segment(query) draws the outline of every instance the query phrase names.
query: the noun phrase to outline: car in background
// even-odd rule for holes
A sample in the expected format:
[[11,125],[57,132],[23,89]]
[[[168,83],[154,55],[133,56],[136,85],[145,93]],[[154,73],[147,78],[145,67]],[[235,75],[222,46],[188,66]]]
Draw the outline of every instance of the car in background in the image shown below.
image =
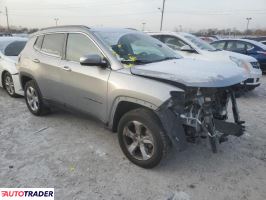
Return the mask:
[[242,39],[247,39],[256,41],[264,44],[265,46],[266,44],[266,36],[256,36],[252,37],[247,37]]
[[265,74],[266,70],[266,45],[263,44],[259,42],[253,40],[243,39],[221,39],[223,40],[216,41],[210,44],[215,47],[215,48],[233,52],[240,53],[246,55],[251,56],[258,60],[261,69]]
[[18,72],[16,68],[16,64],[18,60],[18,56],[25,46],[27,41],[27,39],[18,37],[0,37],[0,86],[4,88],[8,94],[12,97],[17,97],[18,95],[22,95],[24,94],[20,84]]
[[[84,26],[59,26],[42,30],[32,35],[20,56],[18,67],[20,78],[25,94],[25,101],[30,112],[37,116],[44,115],[51,104],[60,105],[64,108],[77,110],[97,118],[112,130],[118,133],[119,144],[126,157],[136,165],[146,168],[155,167],[165,155],[171,145],[179,149],[185,148],[188,137],[208,138],[211,148],[216,154],[218,142],[224,142],[228,135],[240,136],[244,133],[243,122],[239,118],[236,102],[235,95],[240,83],[246,79],[247,72],[231,63],[221,68],[221,62],[214,62],[182,58],[166,45],[142,32],[130,29],[104,28],[91,28]],[[234,117],[234,122],[227,122],[227,114],[228,102],[231,98]]]
[[204,60],[209,60],[225,62],[234,62],[238,67],[242,67],[248,71],[249,75],[248,79],[242,83],[245,89],[251,90],[255,88],[260,85],[260,79],[262,75],[262,72],[256,59],[252,57],[233,52],[223,51],[219,49],[214,47],[206,42],[197,37],[193,35],[188,33],[176,32],[148,32],[148,34],[161,41],[174,50],[179,54],[186,58],[190,58]]
[[216,41],[217,39],[212,37],[203,36],[199,37],[199,38],[207,42],[208,43],[210,43]]

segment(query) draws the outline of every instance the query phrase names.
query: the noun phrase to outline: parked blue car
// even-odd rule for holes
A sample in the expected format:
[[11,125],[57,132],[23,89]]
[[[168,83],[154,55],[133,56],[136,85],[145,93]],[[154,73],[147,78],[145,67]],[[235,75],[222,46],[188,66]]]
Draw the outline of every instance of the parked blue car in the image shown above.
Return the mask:
[[211,43],[216,49],[220,49],[228,51],[231,51],[251,56],[257,59],[260,64],[261,69],[265,74],[266,72],[266,45],[256,41],[245,39],[224,39],[216,41],[215,41]]

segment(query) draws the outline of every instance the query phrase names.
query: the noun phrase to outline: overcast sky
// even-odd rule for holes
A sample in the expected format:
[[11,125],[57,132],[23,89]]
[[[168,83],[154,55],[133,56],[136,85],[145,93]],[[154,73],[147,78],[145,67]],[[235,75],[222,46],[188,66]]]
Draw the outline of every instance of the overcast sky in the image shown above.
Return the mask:
[[[143,22],[147,23],[145,29],[155,31],[159,29],[161,16],[158,8],[162,7],[162,0],[0,0],[0,8],[2,12],[0,15],[0,24],[5,26],[6,23],[4,7],[8,7],[10,23],[11,25],[43,28],[41,27],[54,26],[55,22],[54,18],[59,18],[59,25],[74,24],[82,24],[92,26],[106,26],[129,27],[141,29]],[[173,30],[182,26],[183,31],[196,30],[204,28],[236,28],[242,30],[246,28],[247,17],[253,17],[249,28],[266,28],[266,0],[166,0],[165,9],[164,30]]]

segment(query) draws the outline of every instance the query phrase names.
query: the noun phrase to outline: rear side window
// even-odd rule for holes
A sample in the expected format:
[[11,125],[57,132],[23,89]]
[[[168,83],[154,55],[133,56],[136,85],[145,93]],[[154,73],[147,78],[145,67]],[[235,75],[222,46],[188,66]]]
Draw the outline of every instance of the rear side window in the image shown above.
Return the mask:
[[15,41],[11,43],[5,48],[4,53],[7,56],[18,56],[22,50],[23,50],[26,44],[26,41]]
[[43,36],[38,36],[34,45],[34,47],[38,50],[40,50],[41,49],[44,36],[42,35]]
[[80,61],[80,57],[90,54],[95,54],[99,55],[103,57],[100,51],[89,38],[82,34],[77,34],[73,33],[68,35],[67,45],[66,52],[66,60],[71,61],[79,62]]
[[43,41],[41,50],[44,52],[48,53],[52,55],[58,56],[62,56],[62,54],[64,43],[65,36],[66,35],[57,33],[55,34],[49,34],[45,35]]
[[213,46],[217,49],[223,50],[225,46],[225,43],[227,42],[223,41],[221,42],[216,42],[211,45]]
[[233,41],[229,41],[227,44],[227,50],[234,51],[238,51],[245,50],[245,43],[241,42]]

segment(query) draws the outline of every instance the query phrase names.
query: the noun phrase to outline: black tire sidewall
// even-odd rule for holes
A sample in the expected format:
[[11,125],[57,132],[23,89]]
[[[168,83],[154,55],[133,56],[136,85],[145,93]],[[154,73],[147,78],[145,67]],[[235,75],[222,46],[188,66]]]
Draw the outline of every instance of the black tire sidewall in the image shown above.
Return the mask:
[[[125,114],[121,119],[118,126],[118,138],[120,146],[123,152],[128,159],[135,164],[141,167],[146,168],[152,168],[159,164],[165,153],[166,149],[165,149],[167,144],[166,142],[166,138],[164,137],[164,133],[159,120],[157,120],[155,114],[150,111],[147,109],[136,109]],[[150,159],[146,160],[139,160],[133,157],[128,151],[126,146],[124,142],[123,133],[124,127],[131,121],[138,121],[142,123],[149,128],[153,137],[154,143],[154,153],[152,157]]]

